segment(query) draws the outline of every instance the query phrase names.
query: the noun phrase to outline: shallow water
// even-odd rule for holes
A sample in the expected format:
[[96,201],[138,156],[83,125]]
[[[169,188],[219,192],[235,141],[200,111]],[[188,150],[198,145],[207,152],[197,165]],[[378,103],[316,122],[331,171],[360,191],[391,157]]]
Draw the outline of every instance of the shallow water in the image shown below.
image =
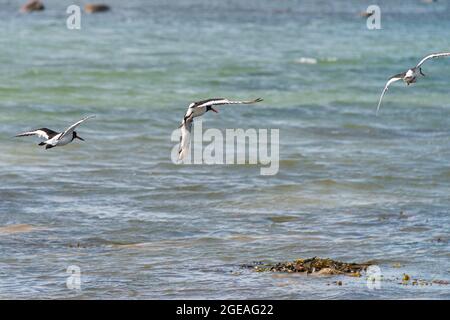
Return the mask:
[[[404,286],[397,283],[404,272],[415,278],[450,280],[449,246],[450,170],[450,102],[448,77],[450,60],[436,60],[424,66],[426,77],[409,89],[398,83],[387,92],[379,117],[374,117],[377,99],[388,76],[401,72],[429,52],[449,50],[450,8],[445,0],[431,5],[413,1],[378,1],[382,8],[382,30],[367,30],[365,19],[358,16],[371,2],[367,1],[226,1],[191,0],[181,1],[106,1],[114,9],[107,14],[82,16],[82,29],[74,32],[65,28],[67,1],[48,0],[46,11],[27,15],[17,14],[20,1],[0,1],[0,292],[0,298],[171,298],[275,298],[279,299],[450,298],[449,285]],[[266,100],[259,105],[204,116],[203,128],[280,128],[280,170],[276,176],[260,176],[259,165],[173,165],[170,159],[171,137],[190,102],[216,96],[240,99],[262,97]],[[239,266],[259,260],[274,262],[316,256],[348,261],[376,261],[387,281],[383,281],[380,290],[368,290],[365,278],[318,277],[253,273]],[[86,141],[46,151],[38,147],[36,139],[10,139],[17,132],[44,126],[59,130],[89,113],[98,115],[77,130]],[[81,267],[81,292],[66,288],[67,268],[73,265]],[[332,284],[340,278],[344,286]]]

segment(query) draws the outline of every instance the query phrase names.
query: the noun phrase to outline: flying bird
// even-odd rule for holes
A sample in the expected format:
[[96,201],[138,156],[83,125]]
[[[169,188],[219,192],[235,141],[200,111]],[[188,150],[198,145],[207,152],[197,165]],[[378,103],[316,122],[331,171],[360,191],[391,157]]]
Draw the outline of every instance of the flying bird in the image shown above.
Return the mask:
[[242,104],[251,104],[263,101],[263,99],[259,98],[254,100],[248,101],[232,101],[227,99],[221,98],[215,98],[213,99],[209,99],[196,102],[190,104],[186,113],[180,126],[181,130],[180,145],[178,155],[178,160],[180,161],[184,159],[189,151],[190,137],[193,119],[202,115],[209,111],[218,112],[214,107],[215,106],[223,105]]
[[75,130],[80,124],[87,120],[96,117],[94,116],[88,116],[77,122],[72,125],[62,132],[60,133],[47,128],[43,128],[32,131],[22,133],[15,136],[16,137],[32,136],[36,136],[40,138],[46,140],[38,144],[41,146],[45,146],[45,149],[49,149],[58,146],[63,146],[68,144],[72,142],[76,138],[80,140],[85,141],[84,139],[78,136]]
[[387,82],[381,94],[377,108],[377,115],[383,98],[388,89],[391,84],[397,81],[402,80],[409,86],[411,83],[415,83],[420,75],[425,76],[423,72],[421,67],[423,63],[430,59],[440,57],[450,56],[450,52],[443,53],[436,53],[430,54],[425,57],[414,67],[410,69],[405,72],[392,76]]

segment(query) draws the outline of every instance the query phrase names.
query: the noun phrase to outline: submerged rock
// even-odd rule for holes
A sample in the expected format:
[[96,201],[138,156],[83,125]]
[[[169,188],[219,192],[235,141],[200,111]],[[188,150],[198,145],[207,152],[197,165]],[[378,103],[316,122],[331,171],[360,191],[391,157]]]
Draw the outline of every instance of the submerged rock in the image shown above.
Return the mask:
[[14,225],[0,226],[0,235],[12,234],[21,233],[26,233],[42,229],[28,224],[16,224]]
[[28,13],[34,11],[41,11],[45,9],[45,7],[41,1],[37,0],[30,0],[20,8],[20,12],[24,13]]
[[362,11],[358,14],[362,17],[369,17],[373,15],[375,13],[373,12]]
[[[321,275],[332,275],[356,277],[362,277],[363,271],[367,277],[368,276],[367,269],[376,262],[350,263],[338,261],[327,258],[325,259],[314,257],[307,259],[298,259],[291,262],[286,262],[273,264],[260,262],[254,262],[250,264],[241,265],[241,268],[248,269],[255,272],[291,273],[301,273],[320,276]],[[414,278],[404,272],[402,275],[389,278],[387,278],[382,275],[381,274],[379,280],[385,282],[393,282],[403,286],[430,286],[434,285],[445,286],[450,285],[450,282],[446,279],[437,279],[427,280],[423,278]],[[326,285],[334,284],[338,286],[344,285],[343,281],[335,281]],[[277,274],[276,277],[285,277],[290,275]],[[366,281],[361,282],[366,284]]]
[[[281,272],[296,273],[308,273],[320,275],[339,275],[343,274],[357,277],[361,276],[361,272],[366,270],[372,264],[368,262],[366,263],[350,263],[342,262],[326,258],[325,259],[315,257],[307,259],[298,259],[292,262],[286,262],[274,264],[260,264],[251,266],[252,269],[257,272]],[[249,268],[249,264],[242,267]]]
[[94,13],[105,12],[110,10],[110,8],[108,5],[100,4],[86,4],[84,8],[84,11],[87,13]]

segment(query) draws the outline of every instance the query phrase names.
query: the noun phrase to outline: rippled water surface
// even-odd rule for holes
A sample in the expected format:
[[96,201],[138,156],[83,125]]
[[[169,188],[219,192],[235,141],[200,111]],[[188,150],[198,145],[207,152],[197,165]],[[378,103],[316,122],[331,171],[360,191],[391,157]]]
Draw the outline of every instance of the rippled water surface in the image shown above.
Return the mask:
[[[397,82],[387,93],[379,117],[375,116],[376,102],[387,78],[414,65],[424,54],[450,49],[450,5],[446,0],[427,5],[417,1],[378,1],[382,9],[382,30],[369,30],[359,12],[365,10],[371,1],[218,1],[200,0],[172,1],[104,1],[113,7],[109,13],[82,16],[82,30],[67,30],[65,9],[72,1],[47,0],[45,11],[26,15],[18,14],[19,1],[0,0],[0,298],[76,298],[153,299],[274,298],[278,299],[343,298],[450,298],[449,285],[409,286],[399,285],[403,273],[426,280],[450,281],[449,245],[450,171],[450,59],[435,60],[424,65],[425,77],[411,88]],[[257,106],[222,109],[220,114],[205,114],[203,128],[259,128],[280,129],[280,170],[276,176],[262,176],[256,165],[174,165],[169,158],[174,144],[170,138],[190,102],[219,96],[241,99],[264,97],[264,102]],[[327,257],[347,261],[376,261],[385,277],[380,290],[368,290],[365,278],[338,277],[344,286],[332,284],[337,278],[255,273],[239,267],[254,261],[276,262],[311,256]],[[33,138],[11,139],[17,132],[45,126],[58,131],[89,113],[98,115],[77,130],[86,142],[77,141],[65,147],[44,151]],[[82,274],[81,292],[66,288],[68,266],[79,266]]]

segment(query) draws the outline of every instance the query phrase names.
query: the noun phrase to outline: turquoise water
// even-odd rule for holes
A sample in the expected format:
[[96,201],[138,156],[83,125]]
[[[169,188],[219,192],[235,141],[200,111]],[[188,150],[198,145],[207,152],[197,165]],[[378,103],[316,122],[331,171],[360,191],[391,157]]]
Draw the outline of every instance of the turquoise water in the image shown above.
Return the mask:
[[[450,6],[446,0],[431,5],[415,1],[377,1],[382,10],[382,30],[367,30],[366,20],[358,15],[371,1],[211,1],[205,0],[167,1],[106,1],[113,11],[97,15],[82,15],[81,31],[66,29],[66,6],[83,1],[45,1],[47,11],[25,15],[17,13],[21,2],[0,0],[0,298],[76,298],[153,299],[274,298],[278,299],[341,298],[450,298],[449,285],[405,286],[398,283],[404,272],[417,279],[450,281],[449,245],[450,171],[450,100],[449,89],[450,59],[434,60],[423,67],[427,75],[411,88],[397,82],[386,95],[379,116],[375,116],[376,103],[387,78],[414,65],[424,54],[450,49]],[[280,172],[274,176],[261,176],[257,165],[203,165],[177,166],[170,161],[172,131],[177,128],[190,102],[218,96],[240,99],[263,97],[261,105],[205,114],[203,128],[267,128],[280,130]],[[316,256],[348,261],[376,261],[385,277],[380,290],[368,290],[365,278],[286,276],[256,273],[241,269],[240,265],[258,261],[274,262]],[[10,138],[21,131],[46,126],[58,131],[89,113],[98,116],[77,130],[86,141],[44,151],[33,138],[18,140]],[[73,264],[81,268],[81,291],[66,288],[67,268]],[[11,225],[29,225],[19,232],[11,232]],[[342,279],[343,287],[332,284]]]

